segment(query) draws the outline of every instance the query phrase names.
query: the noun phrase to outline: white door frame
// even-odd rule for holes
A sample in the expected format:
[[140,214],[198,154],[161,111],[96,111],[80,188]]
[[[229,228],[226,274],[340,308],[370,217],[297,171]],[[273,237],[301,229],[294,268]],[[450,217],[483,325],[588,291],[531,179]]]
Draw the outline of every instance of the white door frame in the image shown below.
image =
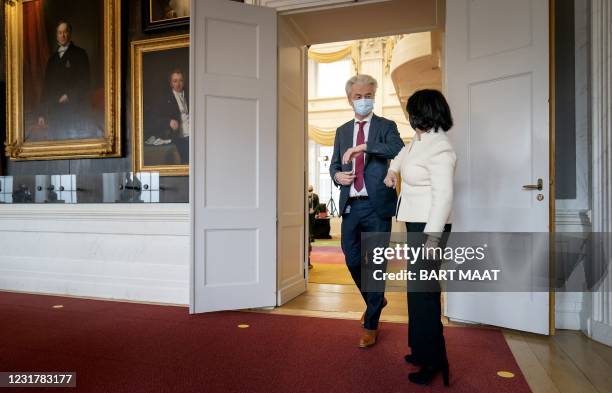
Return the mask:
[[[550,160],[550,167],[551,169],[549,187],[549,205],[552,211],[554,208],[554,129],[554,102],[551,98],[551,110],[550,114],[551,118],[550,137],[551,135],[550,144],[551,153]],[[551,319],[551,332],[554,331],[554,294],[551,290],[551,299],[549,312]],[[553,55],[554,51],[554,40],[552,33],[555,30],[551,28],[551,44],[549,44],[550,58],[554,59]],[[551,62],[551,72],[549,76],[551,89],[554,88],[554,69],[552,59]],[[551,226],[550,225],[551,231],[554,230],[554,214],[550,214]],[[194,279],[194,263],[192,263],[191,269],[192,281],[192,286]],[[551,4],[551,16],[553,16],[554,4],[555,0],[550,0]],[[414,33],[415,29],[409,29],[403,33]],[[304,243],[307,244],[307,230],[304,232],[305,236]],[[193,308],[193,289],[191,292],[191,305]],[[192,194],[191,203],[193,203],[193,184],[190,193]],[[554,19],[550,18],[551,27]],[[307,132],[305,129],[305,137],[307,140]],[[355,36],[355,39],[364,38]],[[193,158],[193,145],[191,151]],[[278,149],[283,148],[279,144]],[[551,91],[551,97],[555,97],[554,96]],[[308,12],[316,12],[314,11],[305,11]],[[306,177],[307,173],[302,176]],[[383,6],[383,2],[379,5]],[[344,10],[348,12],[348,8]],[[395,32],[400,34],[403,32]],[[308,165],[306,161],[304,165]],[[282,192],[282,190],[278,190],[278,192]],[[192,245],[192,253],[193,251],[193,243]],[[320,11],[320,8],[315,11]]]
[[[550,152],[549,159],[549,177],[548,192],[549,214],[549,229],[552,238],[554,234],[554,221],[555,217],[554,212],[555,201],[554,184],[554,133],[555,129],[554,118],[554,83],[555,79],[554,68],[554,4],[556,0],[550,0],[549,14],[550,38],[548,47],[549,51],[549,83],[550,89],[549,93],[551,98],[549,112],[550,119],[549,138],[549,148]],[[550,334],[554,334],[555,313],[554,310],[554,290],[551,288],[549,295],[549,318]],[[413,33],[415,30],[409,30],[404,33]],[[446,34],[446,28],[445,26],[442,33]],[[363,37],[355,37],[356,40]],[[446,26],[446,19],[443,24]],[[350,39],[348,36],[344,39]],[[447,68],[444,63],[444,68]],[[304,12],[308,13],[309,11]]]

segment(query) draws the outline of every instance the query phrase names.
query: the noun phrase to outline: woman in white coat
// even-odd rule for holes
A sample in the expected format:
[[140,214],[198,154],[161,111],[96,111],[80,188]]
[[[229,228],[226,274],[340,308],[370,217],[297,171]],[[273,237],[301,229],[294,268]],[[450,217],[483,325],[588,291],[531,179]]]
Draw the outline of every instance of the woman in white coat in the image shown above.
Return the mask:
[[[413,94],[408,100],[407,107],[410,123],[415,132],[413,140],[403,148],[391,164],[384,183],[389,187],[396,188],[398,181],[397,175],[401,174],[401,192],[397,208],[397,219],[406,223],[408,235],[408,245],[412,247],[445,247],[446,240],[451,229],[451,211],[453,196],[453,178],[456,160],[456,155],[446,133],[452,126],[452,115],[443,94],[435,90],[422,90]],[[449,369],[441,320],[441,308],[440,287],[438,281],[412,282],[408,284],[408,306],[409,322],[408,341],[412,352],[404,357],[407,362],[420,366],[420,370],[409,374],[409,380],[414,383],[427,386],[438,372],[442,372],[444,385],[448,386]],[[439,264],[419,260],[410,268],[430,270],[438,268]]]

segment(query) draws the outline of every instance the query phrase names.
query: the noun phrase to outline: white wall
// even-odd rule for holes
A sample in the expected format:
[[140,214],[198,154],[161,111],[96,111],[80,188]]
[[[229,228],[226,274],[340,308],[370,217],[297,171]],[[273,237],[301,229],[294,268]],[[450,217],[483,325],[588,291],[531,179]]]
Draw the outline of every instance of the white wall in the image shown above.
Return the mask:
[[[593,231],[612,233],[612,161],[611,157],[612,147],[612,82],[610,72],[612,68],[612,34],[611,30],[612,22],[612,5],[609,0],[591,0],[591,52],[592,92],[591,97],[592,109],[593,173],[592,177],[593,189]],[[609,272],[599,291],[585,295],[585,300],[581,316],[583,321],[585,333],[595,340],[612,346],[612,298],[609,294],[612,290],[612,274]],[[608,250],[612,248],[612,244],[608,244]]]
[[190,230],[188,204],[35,205],[16,205],[0,205],[0,290],[5,290],[155,302],[178,304],[189,304],[189,238]]

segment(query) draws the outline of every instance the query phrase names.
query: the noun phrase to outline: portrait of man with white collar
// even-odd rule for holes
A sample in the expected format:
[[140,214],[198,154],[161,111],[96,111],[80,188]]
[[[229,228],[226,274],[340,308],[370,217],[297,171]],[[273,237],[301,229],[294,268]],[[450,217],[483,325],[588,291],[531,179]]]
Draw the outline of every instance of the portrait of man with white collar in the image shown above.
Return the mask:
[[72,37],[73,28],[69,22],[62,20],[56,24],[56,48],[47,61],[45,72],[40,114],[38,118],[38,126],[48,130],[47,139],[64,139],[81,138],[89,131],[88,116],[88,99],[90,91],[90,65],[88,53],[73,42]]

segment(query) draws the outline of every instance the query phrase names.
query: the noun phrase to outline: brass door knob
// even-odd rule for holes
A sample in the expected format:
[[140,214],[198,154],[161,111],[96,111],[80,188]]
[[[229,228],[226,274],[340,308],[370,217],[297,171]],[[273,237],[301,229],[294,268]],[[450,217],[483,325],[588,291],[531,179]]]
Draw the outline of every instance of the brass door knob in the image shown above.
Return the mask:
[[540,191],[543,190],[543,181],[540,177],[540,180],[539,178],[536,185],[529,184],[531,185],[523,185],[523,189],[526,190],[536,190]]

